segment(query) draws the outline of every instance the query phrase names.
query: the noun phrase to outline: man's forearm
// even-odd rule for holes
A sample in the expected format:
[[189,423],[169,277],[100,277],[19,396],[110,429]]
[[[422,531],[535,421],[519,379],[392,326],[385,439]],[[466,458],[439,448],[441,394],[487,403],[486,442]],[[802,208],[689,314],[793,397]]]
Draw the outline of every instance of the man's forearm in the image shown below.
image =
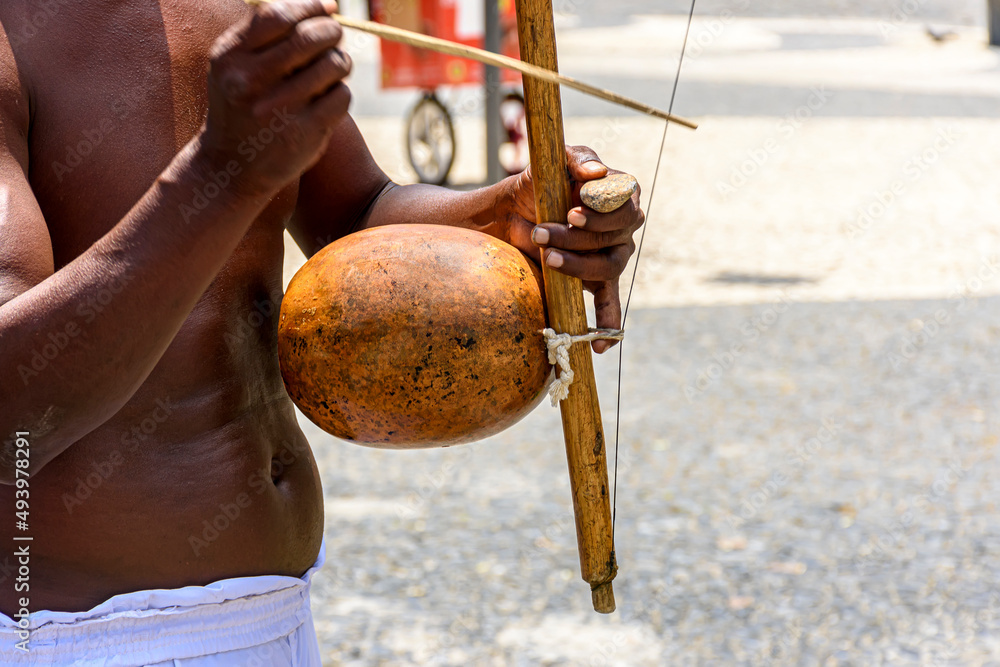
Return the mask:
[[[77,259],[0,308],[0,374],[4,379],[0,395],[0,442],[16,430],[33,432],[32,474],[71,444],[113,416],[128,400],[152,370],[203,293],[268,200],[266,196],[246,197],[231,186],[198,210],[191,198],[219,168],[200,151],[197,139],[176,158],[128,215]],[[54,339],[67,341],[66,345],[43,373],[33,367],[35,353]],[[6,447],[0,453],[0,482],[10,482],[13,461]]]
[[500,223],[497,217],[505,215],[513,186],[510,178],[495,185],[471,191],[456,191],[436,186],[419,184],[402,186],[389,183],[372,205],[362,220],[359,229],[398,224],[434,224],[460,227],[477,230],[506,240],[506,225]]

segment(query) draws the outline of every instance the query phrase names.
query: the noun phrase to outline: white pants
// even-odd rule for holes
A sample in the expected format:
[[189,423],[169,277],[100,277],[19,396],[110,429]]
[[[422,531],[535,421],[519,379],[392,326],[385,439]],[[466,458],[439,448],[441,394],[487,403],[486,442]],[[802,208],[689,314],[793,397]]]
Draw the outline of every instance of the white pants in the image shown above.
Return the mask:
[[325,559],[325,543],[315,564],[300,578],[276,575],[227,579],[204,586],[194,586],[170,590],[150,590],[118,595],[84,613],[37,611],[29,615],[28,653],[16,648],[19,639],[17,621],[0,613],[0,665],[31,665],[93,667],[322,667],[310,606],[310,581]]

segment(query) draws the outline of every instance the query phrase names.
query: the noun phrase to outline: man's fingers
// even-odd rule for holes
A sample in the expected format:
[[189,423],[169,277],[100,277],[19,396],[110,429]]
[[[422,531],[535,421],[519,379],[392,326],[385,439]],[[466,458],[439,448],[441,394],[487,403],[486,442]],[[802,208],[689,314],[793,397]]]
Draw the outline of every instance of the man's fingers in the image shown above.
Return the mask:
[[600,213],[584,206],[575,207],[568,212],[567,222],[575,228],[597,233],[618,230],[628,230],[633,233],[641,227],[645,220],[645,215],[639,204],[638,196],[634,195],[632,199],[618,209],[610,213]]
[[332,1],[308,0],[283,0],[260,5],[247,25],[241,32],[243,46],[250,51],[265,48],[289,35],[298,23],[312,17],[327,16],[337,11],[337,3]]
[[[300,0],[296,2],[284,2],[263,6],[246,26],[228,31],[213,45],[211,57],[212,69],[216,76],[222,93],[233,103],[238,104],[247,102],[265,93],[296,71],[309,65],[337,47],[342,37],[342,27],[334,19],[324,16],[325,8],[318,0]],[[266,42],[265,46],[255,50],[250,46],[256,42],[247,36],[247,30],[256,38],[280,34],[280,38]]]
[[254,69],[260,73],[264,85],[270,85],[309,65],[329,51],[338,47],[342,39],[343,29],[337,21],[331,18],[320,17],[308,19],[295,25],[287,38],[258,53],[252,60]]
[[308,118],[321,122],[325,125],[330,126],[336,121],[344,116],[348,111],[352,97],[350,90],[346,84],[338,83],[327,92],[318,98],[310,105],[306,114]]
[[614,229],[603,232],[595,232],[588,230],[582,230],[556,223],[544,223],[536,226],[532,232],[532,241],[537,245],[578,252],[587,252],[600,251],[615,246],[627,244],[631,239],[632,231],[628,229]]
[[[618,279],[602,283],[596,286],[588,285],[593,291],[597,328],[617,330],[622,327],[622,311]],[[610,340],[597,340],[592,342],[592,348],[596,353],[601,354],[615,345],[618,341]]]
[[624,269],[633,251],[631,243],[627,245],[618,245],[601,252],[585,253],[579,253],[552,248],[544,249],[543,256],[545,264],[565,274],[577,277],[585,281],[609,281],[617,279]]
[[294,114],[310,105],[313,100],[323,95],[333,87],[341,83],[351,70],[351,59],[347,54],[337,49],[327,51],[307,68],[278,85],[266,98],[255,105],[254,113],[261,118],[273,113],[273,110],[286,108]]

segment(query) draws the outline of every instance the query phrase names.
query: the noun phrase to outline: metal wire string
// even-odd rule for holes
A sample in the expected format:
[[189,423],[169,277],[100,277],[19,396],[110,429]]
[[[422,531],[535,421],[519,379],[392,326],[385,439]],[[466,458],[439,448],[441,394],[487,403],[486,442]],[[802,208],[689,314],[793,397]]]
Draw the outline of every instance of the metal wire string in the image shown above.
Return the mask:
[[[612,520],[612,539],[614,544],[615,527],[616,523],[621,411],[622,383],[623,349],[625,342],[619,344],[618,383],[615,430],[615,459],[613,489]],[[677,68],[668,109],[668,113],[672,113],[689,36],[693,20],[697,0],[692,0]],[[635,264],[628,291],[622,319],[622,330],[626,329],[627,318],[641,258],[644,241],[649,221],[643,227],[637,247]],[[665,125],[655,171],[646,210],[652,215],[652,208],[670,124],[668,121]]]

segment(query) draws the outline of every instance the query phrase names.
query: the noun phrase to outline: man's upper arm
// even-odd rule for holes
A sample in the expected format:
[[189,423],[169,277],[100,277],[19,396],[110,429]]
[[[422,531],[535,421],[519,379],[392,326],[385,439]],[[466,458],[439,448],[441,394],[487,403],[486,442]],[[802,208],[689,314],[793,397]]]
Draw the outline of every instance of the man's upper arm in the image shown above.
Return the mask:
[[29,102],[4,30],[0,23],[0,306],[49,277],[54,271],[51,242],[45,221],[28,181],[29,152],[28,148]]
[[296,210],[288,226],[288,230],[306,256],[310,257],[331,242],[355,230],[378,196],[391,181],[375,162],[352,117],[346,116],[335,130],[326,152],[317,164],[302,176]]

